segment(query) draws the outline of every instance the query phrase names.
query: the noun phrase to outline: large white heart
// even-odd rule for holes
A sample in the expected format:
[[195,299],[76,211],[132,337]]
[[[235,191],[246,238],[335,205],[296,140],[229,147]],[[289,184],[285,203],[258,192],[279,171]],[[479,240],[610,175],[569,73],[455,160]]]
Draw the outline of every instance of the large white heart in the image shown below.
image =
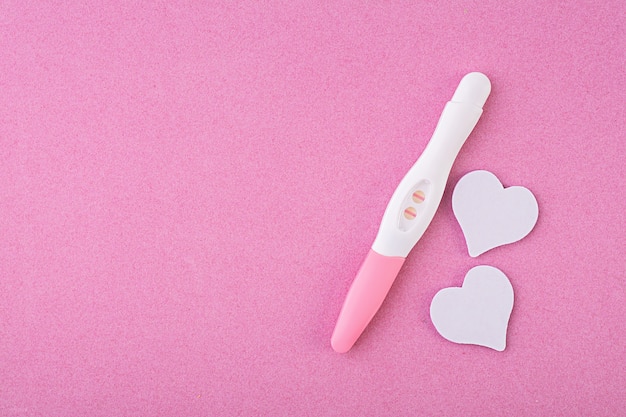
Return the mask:
[[485,346],[502,352],[506,346],[506,332],[513,305],[513,289],[506,275],[498,269],[490,266],[482,265],[473,268],[467,273],[462,287],[445,288],[439,291],[432,300],[430,311],[431,319],[438,333],[446,339],[456,343]]
[[471,172],[462,177],[455,187],[452,198],[452,208],[464,234],[470,256],[475,257],[493,248],[518,241],[525,237],[535,226],[538,216],[538,206],[535,198],[531,191],[524,187],[514,186],[505,189],[496,176],[488,171],[480,170]]

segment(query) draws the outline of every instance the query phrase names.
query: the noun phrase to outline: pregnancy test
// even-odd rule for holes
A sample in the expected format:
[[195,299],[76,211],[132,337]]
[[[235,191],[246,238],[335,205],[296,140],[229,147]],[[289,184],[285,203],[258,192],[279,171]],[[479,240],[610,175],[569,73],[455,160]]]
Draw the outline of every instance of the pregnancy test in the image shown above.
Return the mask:
[[452,165],[462,146],[474,128],[482,113],[482,108],[491,90],[490,80],[483,74],[476,71],[463,76],[452,98],[445,106],[432,137],[422,154],[398,185],[384,213],[378,233],[371,248],[355,278],[347,294],[331,339],[331,344],[334,350],[340,353],[346,353],[351,348],[379,309],[407,256],[421,237],[430,223],[441,201]]

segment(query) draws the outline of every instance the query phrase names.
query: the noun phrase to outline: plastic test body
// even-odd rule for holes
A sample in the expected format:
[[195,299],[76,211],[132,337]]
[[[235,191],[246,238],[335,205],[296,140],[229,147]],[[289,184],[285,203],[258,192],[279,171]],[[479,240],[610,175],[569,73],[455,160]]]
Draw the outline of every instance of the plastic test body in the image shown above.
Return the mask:
[[331,339],[331,344],[334,350],[341,353],[347,352],[354,344],[380,307],[408,254],[421,237],[431,221],[440,203],[452,165],[460,149],[480,118],[483,106],[491,90],[490,80],[483,74],[474,72],[463,77],[452,98],[446,105],[431,139],[422,154],[397,187],[384,213],[378,234],[347,295]]

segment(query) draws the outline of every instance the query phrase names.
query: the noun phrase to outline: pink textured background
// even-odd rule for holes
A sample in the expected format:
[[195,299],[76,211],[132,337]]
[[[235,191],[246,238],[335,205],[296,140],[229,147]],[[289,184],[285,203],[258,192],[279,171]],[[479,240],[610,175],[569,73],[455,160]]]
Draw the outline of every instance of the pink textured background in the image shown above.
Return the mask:
[[[145,2],[28,2],[0,0],[0,416],[471,416],[618,416],[626,410],[625,170],[625,3],[621,1],[478,1],[333,3],[300,1],[243,4],[165,1]],[[476,69],[489,75],[494,87],[482,118],[455,165],[440,211],[406,264],[381,311],[354,349],[347,355],[334,354],[328,342],[344,296],[375,235],[382,212],[395,186],[423,149],[445,104],[463,74]],[[451,209],[451,188],[462,175],[473,169],[490,169],[507,185],[525,185],[534,192],[541,207],[536,229],[524,240],[471,260]],[[440,288],[460,284],[466,272],[477,263],[497,266],[509,276],[517,293],[505,352],[452,344],[437,335],[427,315],[431,299]]]

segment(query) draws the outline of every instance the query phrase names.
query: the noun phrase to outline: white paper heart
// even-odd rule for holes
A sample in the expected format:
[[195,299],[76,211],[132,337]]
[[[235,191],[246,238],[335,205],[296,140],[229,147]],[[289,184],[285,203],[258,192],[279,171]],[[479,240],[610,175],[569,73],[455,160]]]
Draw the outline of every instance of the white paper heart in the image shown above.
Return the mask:
[[514,298],[513,289],[506,275],[498,269],[490,266],[482,265],[473,268],[467,273],[462,287],[445,288],[439,291],[432,300],[430,311],[431,320],[439,334],[449,341],[462,344],[472,344],[488,347],[502,352],[506,346],[506,333]]
[[524,187],[518,186],[509,187],[505,189],[496,176],[488,171],[481,170],[471,172],[462,177],[455,187],[452,198],[452,208],[464,234],[470,256],[475,257],[493,248],[518,241],[528,235],[535,225],[538,217],[538,206],[535,198],[531,191]]

